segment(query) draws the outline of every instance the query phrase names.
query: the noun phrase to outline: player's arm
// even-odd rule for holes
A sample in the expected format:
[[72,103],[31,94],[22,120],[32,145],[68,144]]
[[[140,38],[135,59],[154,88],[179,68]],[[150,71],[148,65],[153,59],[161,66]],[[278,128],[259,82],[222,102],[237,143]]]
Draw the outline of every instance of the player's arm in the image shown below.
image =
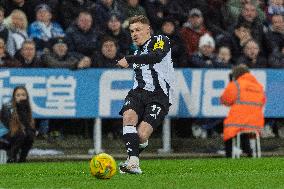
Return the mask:
[[136,55],[130,55],[125,57],[128,63],[143,64],[154,64],[159,62],[166,56],[170,49],[170,42],[168,38],[164,36],[160,35],[159,37],[155,37],[155,40],[152,40],[149,45],[148,48],[149,51],[148,54]]
[[234,82],[230,82],[224,91],[220,98],[221,103],[227,106],[230,106],[234,104],[237,99],[238,92],[236,84]]

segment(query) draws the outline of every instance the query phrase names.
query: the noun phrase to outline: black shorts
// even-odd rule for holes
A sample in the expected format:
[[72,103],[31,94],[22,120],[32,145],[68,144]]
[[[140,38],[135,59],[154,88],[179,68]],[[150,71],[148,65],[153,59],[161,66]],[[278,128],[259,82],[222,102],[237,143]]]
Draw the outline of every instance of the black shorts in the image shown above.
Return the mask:
[[167,95],[166,95],[161,91],[157,92],[153,92],[141,89],[131,89],[125,99],[124,105],[119,113],[121,116],[126,111],[130,109],[134,110],[137,114],[139,123],[142,121],[144,121],[150,124],[153,128],[154,129],[161,125],[165,117],[168,113],[169,109],[169,99]]

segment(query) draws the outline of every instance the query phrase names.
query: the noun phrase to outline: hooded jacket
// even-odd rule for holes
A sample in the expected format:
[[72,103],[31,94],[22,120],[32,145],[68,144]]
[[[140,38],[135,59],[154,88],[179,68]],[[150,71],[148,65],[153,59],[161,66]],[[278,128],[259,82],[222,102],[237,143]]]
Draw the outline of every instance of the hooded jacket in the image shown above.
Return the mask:
[[230,106],[230,110],[227,117],[224,121],[224,142],[236,136],[239,132],[244,130],[246,131],[255,130],[260,131],[264,126],[264,117],[263,108],[266,100],[265,93],[263,87],[256,79],[251,73],[246,73],[241,76],[235,81],[230,82],[224,91],[221,97],[221,103],[227,106]]

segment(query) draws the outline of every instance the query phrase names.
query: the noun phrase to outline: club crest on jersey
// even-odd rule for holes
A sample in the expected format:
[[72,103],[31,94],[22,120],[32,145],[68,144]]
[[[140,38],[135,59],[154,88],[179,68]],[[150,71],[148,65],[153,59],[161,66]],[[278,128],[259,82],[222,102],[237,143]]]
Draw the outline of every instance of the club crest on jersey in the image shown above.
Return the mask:
[[157,41],[154,45],[153,51],[154,50],[159,49],[163,49],[164,47],[164,41],[163,41],[161,36],[159,34],[159,38],[158,36]]
[[160,40],[158,40],[154,45],[153,51],[154,50],[159,49],[163,49],[164,47],[164,41]]

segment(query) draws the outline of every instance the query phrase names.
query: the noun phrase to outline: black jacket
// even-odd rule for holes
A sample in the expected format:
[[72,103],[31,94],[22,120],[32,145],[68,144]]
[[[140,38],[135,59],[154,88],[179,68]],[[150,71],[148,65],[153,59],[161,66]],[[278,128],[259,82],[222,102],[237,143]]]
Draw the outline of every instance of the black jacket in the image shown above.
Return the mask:
[[96,50],[97,52],[99,48],[100,36],[101,38],[101,33],[95,29],[91,29],[88,31],[83,31],[75,24],[67,28],[66,35],[68,46],[69,51],[74,51],[90,57]]
[[253,63],[251,59],[248,57],[244,55],[240,56],[237,62],[237,66],[239,64],[245,64],[250,68],[266,68],[267,66],[267,62],[266,58],[262,57],[263,56],[258,56],[256,62],[257,63]]
[[60,57],[56,54],[53,52],[43,54],[41,58],[43,66],[47,68],[63,68],[76,69],[78,65],[78,64],[83,57],[84,56],[80,54],[75,52],[67,52],[66,56]]
[[21,55],[20,51],[17,51],[17,53],[15,55],[16,60],[18,60],[20,64],[20,67],[25,68],[34,68],[43,67],[43,64],[42,64],[40,59],[36,57],[35,56],[31,62],[26,61],[24,57]]
[[106,57],[101,53],[97,53],[93,55],[91,59],[92,59],[92,67],[99,68],[116,68],[117,61],[121,59],[122,57],[123,59],[123,55],[117,53],[116,57],[112,59],[110,59]]
[[82,0],[84,1],[78,0],[62,0],[62,2],[60,6],[60,12],[62,16],[61,16],[62,21],[61,22],[63,26],[65,29],[69,27],[76,19],[81,10],[86,10],[90,11],[95,7],[95,3],[93,1],[89,0]]

